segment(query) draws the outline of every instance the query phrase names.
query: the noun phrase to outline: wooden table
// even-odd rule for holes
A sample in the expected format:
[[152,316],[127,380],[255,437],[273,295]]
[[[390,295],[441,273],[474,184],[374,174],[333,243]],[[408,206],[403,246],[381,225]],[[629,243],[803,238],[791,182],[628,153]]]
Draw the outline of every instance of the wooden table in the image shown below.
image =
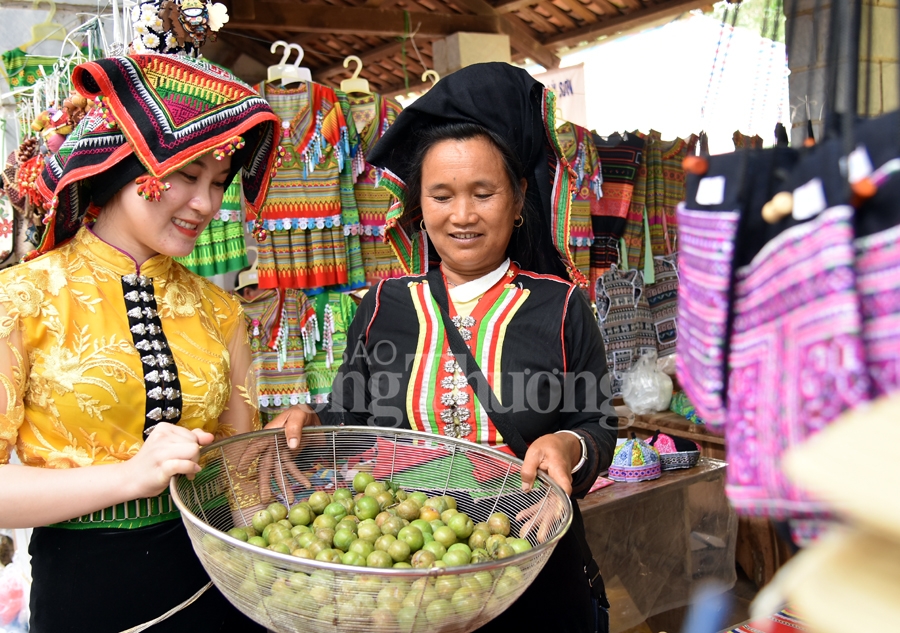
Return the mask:
[[638,483],[616,483],[589,495],[579,503],[584,518],[588,542],[604,576],[611,602],[611,632],[615,633],[636,626],[652,616],[687,604],[696,582],[714,580],[730,588],[736,580],[734,557],[738,521],[727,502],[724,492],[725,462],[703,457],[697,466],[691,469],[664,472],[660,479]]

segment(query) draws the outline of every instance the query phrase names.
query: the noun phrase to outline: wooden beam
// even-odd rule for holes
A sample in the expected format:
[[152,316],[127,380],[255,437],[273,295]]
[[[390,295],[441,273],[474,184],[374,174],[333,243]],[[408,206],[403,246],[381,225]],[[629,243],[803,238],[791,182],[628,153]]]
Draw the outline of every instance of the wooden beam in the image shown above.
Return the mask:
[[599,16],[589,9],[578,0],[568,0],[564,3],[572,12],[575,15],[585,22],[590,23],[596,22],[599,18]]
[[538,0],[502,0],[495,8],[498,13],[509,13],[538,4]]
[[[395,54],[401,51],[402,47],[402,42],[392,42],[357,55],[361,60],[364,67],[381,59]],[[343,61],[323,68],[315,71],[315,76],[327,77],[331,77],[345,72],[349,78],[353,66],[349,69],[343,67]]]
[[584,42],[636,28],[651,21],[674,17],[683,13],[707,4],[709,0],[671,0],[644,9],[634,11],[571,31],[553,35],[542,40],[543,45],[557,47],[574,46]]
[[550,16],[559,22],[563,30],[567,30],[576,28],[575,22],[564,12],[557,7],[552,2],[546,1],[541,1],[538,6],[550,14]]
[[504,16],[500,15],[495,8],[483,0],[455,0],[457,5],[468,9],[479,15],[487,17],[492,17],[499,20],[500,31],[510,37],[510,44],[516,51],[533,59],[538,63],[549,69],[558,68],[561,62],[560,58],[547,48],[529,32],[527,28]]
[[593,0],[593,3],[597,5],[603,12],[606,20],[611,16],[615,16],[620,15],[625,12],[623,9],[607,0]]
[[230,3],[229,10],[230,19],[247,20],[251,20],[255,19],[255,0],[238,0],[238,1]]
[[[291,33],[368,34],[383,36],[402,36],[406,33],[405,16],[409,17],[409,29],[421,36],[445,36],[459,31],[467,32],[500,33],[499,17],[495,16],[465,15],[437,13],[408,13],[398,10],[381,10],[369,8],[300,3],[286,3],[264,0],[254,0],[255,20],[244,20],[233,17],[227,26],[234,30],[274,30]],[[244,0],[230,0],[229,5],[234,5]]]
[[269,45],[247,37],[232,33],[228,29],[224,29],[218,32],[218,37],[227,41],[229,45],[241,51],[241,52],[265,65],[274,65],[280,60],[280,56],[271,53]]
[[410,83],[408,89],[403,83],[385,87],[381,91],[381,95],[388,98],[392,98],[409,93],[421,92],[431,87],[431,82],[422,82],[420,78],[410,76]]

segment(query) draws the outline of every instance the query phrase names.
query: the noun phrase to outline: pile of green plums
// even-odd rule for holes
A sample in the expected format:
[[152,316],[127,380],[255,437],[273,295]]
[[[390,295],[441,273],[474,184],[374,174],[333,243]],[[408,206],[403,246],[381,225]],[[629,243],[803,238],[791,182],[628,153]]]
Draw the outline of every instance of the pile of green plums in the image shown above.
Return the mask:
[[289,509],[281,503],[274,503],[254,514],[250,525],[229,530],[230,536],[257,546],[301,558],[371,568],[416,568],[451,567],[507,558],[531,549],[531,544],[524,538],[510,538],[510,519],[505,513],[496,512],[485,522],[475,524],[468,515],[457,510],[456,500],[450,496],[427,497],[423,492],[408,493],[388,481],[376,481],[370,473],[358,472],[353,479],[353,490],[338,489],[332,494],[320,490]]

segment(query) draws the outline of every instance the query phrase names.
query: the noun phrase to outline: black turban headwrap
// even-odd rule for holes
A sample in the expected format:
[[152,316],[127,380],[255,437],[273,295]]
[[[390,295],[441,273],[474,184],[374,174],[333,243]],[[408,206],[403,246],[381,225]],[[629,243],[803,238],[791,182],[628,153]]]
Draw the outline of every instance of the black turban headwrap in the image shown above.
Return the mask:
[[536,212],[536,221],[522,234],[528,236],[525,240],[512,238],[509,251],[510,257],[535,273],[560,275],[583,283],[569,252],[569,220],[575,175],[560,148],[554,125],[555,95],[524,70],[505,63],[494,62],[468,66],[442,79],[422,97],[405,109],[375,146],[366,161],[383,170],[381,182],[398,199],[387,216],[386,237],[409,273],[418,274],[427,271],[428,251],[425,234],[409,227],[418,227],[422,212],[416,204],[415,217],[403,217],[409,178],[415,168],[413,163],[424,130],[446,124],[465,123],[483,127],[503,140],[522,163],[527,181],[527,205]]

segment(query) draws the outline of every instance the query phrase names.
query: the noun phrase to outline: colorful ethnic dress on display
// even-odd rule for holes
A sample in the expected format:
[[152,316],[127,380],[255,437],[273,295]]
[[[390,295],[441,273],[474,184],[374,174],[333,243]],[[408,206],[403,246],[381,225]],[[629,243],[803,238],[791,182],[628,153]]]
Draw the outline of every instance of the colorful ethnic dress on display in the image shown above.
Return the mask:
[[270,419],[285,409],[296,404],[310,402],[306,364],[315,355],[318,332],[315,308],[303,292],[295,289],[268,289],[249,300],[241,300],[253,357],[253,367],[257,384],[260,412],[266,419]]
[[349,283],[348,263],[342,216],[341,174],[345,164],[349,167],[350,151],[346,121],[334,90],[312,82],[305,82],[295,87],[282,88],[266,83],[259,84],[258,90],[282,121],[281,147],[284,151],[282,163],[271,183],[268,196],[262,206],[261,215],[268,237],[259,247],[259,287],[312,289]]
[[580,126],[567,122],[556,130],[562,151],[576,173],[575,188],[575,196],[571,207],[570,222],[570,249],[574,263],[587,280],[590,276],[590,253],[594,235],[591,219],[602,196],[601,187],[602,183],[601,166],[591,132]]
[[613,264],[620,264],[620,240],[623,236],[634,191],[635,183],[642,160],[644,140],[635,135],[627,134],[614,145],[605,144],[600,137],[595,136],[594,141],[601,166],[602,178],[602,196],[596,205],[592,205],[592,221],[594,240],[591,250],[591,264],[590,281],[592,289],[601,275]]
[[234,180],[225,191],[220,210],[197,239],[193,252],[185,257],[175,259],[193,272],[206,277],[240,270],[248,265],[246,246],[242,218],[240,181]]
[[672,142],[662,141],[659,132],[652,130],[646,135],[637,134],[644,138],[643,163],[638,172],[624,236],[628,254],[628,267],[644,269],[648,283],[652,283],[653,267],[651,261],[653,256],[671,255],[677,248],[677,224],[676,207],[685,197],[685,179],[682,162],[698,141],[694,134],[688,140],[677,138]]
[[348,341],[347,333],[357,310],[357,304],[349,295],[332,291],[328,291],[311,298],[317,319],[317,339],[315,355],[307,361],[307,381],[312,402],[326,402],[332,390],[333,381],[339,370]]
[[367,284],[374,285],[383,279],[404,275],[403,268],[390,246],[384,239],[384,229],[387,214],[392,202],[390,191],[379,186],[382,171],[368,163],[365,158],[370,150],[394,121],[402,108],[396,101],[375,94],[367,95],[353,95],[349,97],[352,115],[359,138],[359,148],[356,154],[354,173],[358,174],[354,189],[360,217],[360,239]]

